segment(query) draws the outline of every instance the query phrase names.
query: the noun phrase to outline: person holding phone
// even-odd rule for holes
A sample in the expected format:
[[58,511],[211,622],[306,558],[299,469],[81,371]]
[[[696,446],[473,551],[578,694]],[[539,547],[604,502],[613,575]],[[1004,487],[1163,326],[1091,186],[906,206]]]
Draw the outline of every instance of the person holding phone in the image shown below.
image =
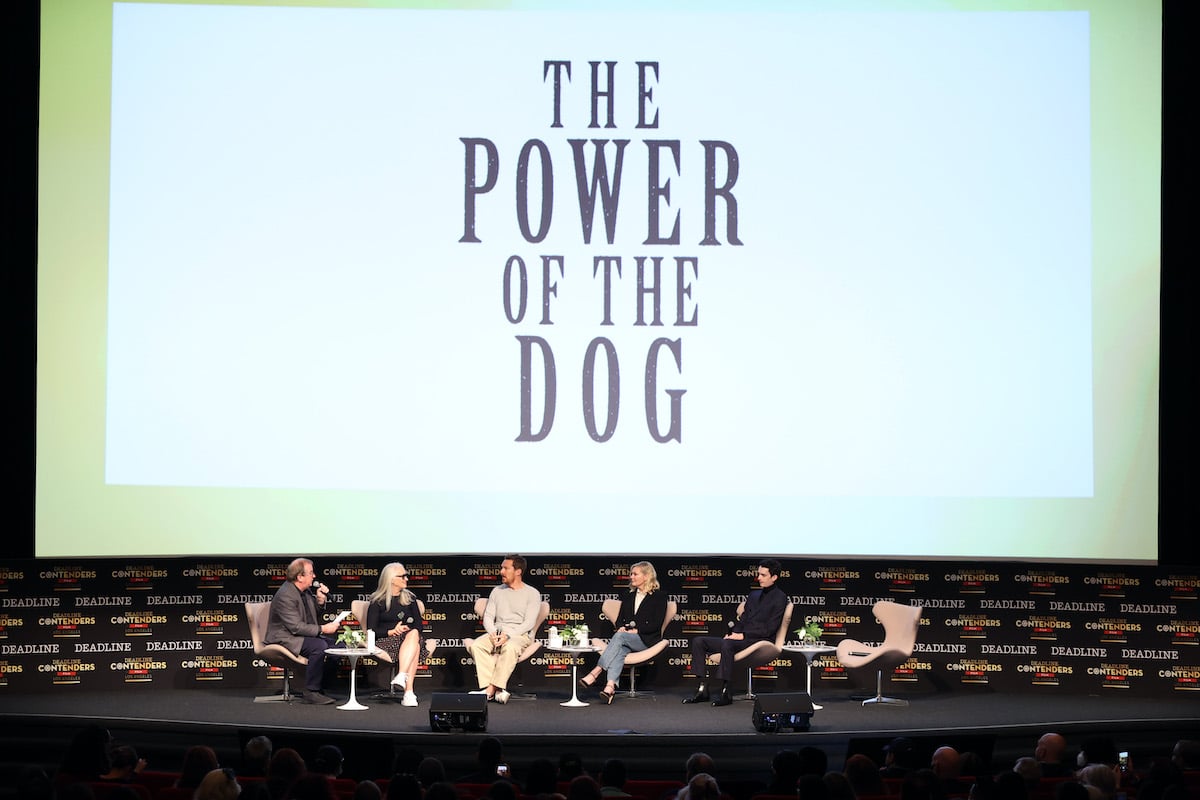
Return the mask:
[[313,562],[309,559],[300,557],[293,560],[286,569],[284,582],[277,591],[271,603],[267,630],[264,639],[266,644],[279,644],[308,659],[303,700],[312,704],[331,704],[336,701],[322,693],[327,666],[324,653],[333,641],[326,636],[332,636],[338,629],[340,622],[330,621],[323,624],[319,623],[319,608],[324,606],[328,597],[328,588],[316,580]]
[[398,562],[391,562],[380,570],[378,588],[370,597],[365,628],[374,632],[376,646],[386,652],[399,669],[391,682],[404,692],[402,706],[417,707],[417,699],[412,687],[419,664],[425,655],[424,648],[425,625],[417,597],[407,588],[409,575],[404,565]]

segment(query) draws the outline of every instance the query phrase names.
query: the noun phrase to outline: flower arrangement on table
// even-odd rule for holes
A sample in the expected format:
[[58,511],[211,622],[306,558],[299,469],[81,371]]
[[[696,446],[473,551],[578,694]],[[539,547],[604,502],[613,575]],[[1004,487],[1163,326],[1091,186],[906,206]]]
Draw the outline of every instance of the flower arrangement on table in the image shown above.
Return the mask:
[[343,626],[338,635],[337,642],[350,649],[362,649],[366,647],[366,636],[364,631],[360,628],[353,628]]
[[824,632],[818,623],[812,618],[806,617],[804,626],[795,630],[795,634],[800,638],[802,644],[818,644]]
[[584,645],[589,644],[585,638],[581,643],[581,637],[587,637],[587,630],[586,626],[575,626],[567,625],[560,629],[560,634],[563,644],[569,646]]

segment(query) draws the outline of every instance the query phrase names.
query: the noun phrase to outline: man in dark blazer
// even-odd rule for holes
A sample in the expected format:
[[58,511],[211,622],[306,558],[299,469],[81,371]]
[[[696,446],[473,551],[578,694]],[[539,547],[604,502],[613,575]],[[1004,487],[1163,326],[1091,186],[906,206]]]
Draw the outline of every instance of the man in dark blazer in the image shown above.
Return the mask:
[[308,659],[303,697],[305,702],[316,704],[330,704],[336,702],[321,692],[326,666],[325,652],[331,641],[322,637],[336,633],[340,623],[333,620],[322,625],[319,621],[318,607],[324,605],[328,595],[328,588],[315,581],[313,562],[305,558],[297,558],[290,563],[286,571],[286,580],[277,591],[272,601],[265,641],[269,644],[279,644]]
[[775,584],[781,572],[781,564],[777,559],[763,559],[758,566],[756,578],[760,588],[751,592],[746,600],[743,613],[733,625],[730,633],[723,637],[707,636],[692,638],[692,673],[701,679],[695,696],[684,699],[683,703],[700,703],[709,701],[707,667],[707,656],[712,653],[721,653],[717,678],[721,690],[711,705],[722,706],[732,704],[729,686],[733,673],[735,654],[759,641],[765,640],[772,641],[776,638],[789,600],[787,594]]

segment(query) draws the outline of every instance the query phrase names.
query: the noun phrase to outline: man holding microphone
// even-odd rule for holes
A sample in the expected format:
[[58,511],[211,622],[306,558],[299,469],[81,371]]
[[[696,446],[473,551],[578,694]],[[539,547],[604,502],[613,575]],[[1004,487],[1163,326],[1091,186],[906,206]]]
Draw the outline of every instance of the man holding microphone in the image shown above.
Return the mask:
[[326,667],[324,654],[331,642],[322,636],[335,634],[340,624],[337,620],[319,624],[318,608],[325,605],[329,588],[316,581],[312,560],[297,557],[287,567],[285,581],[277,591],[272,601],[265,641],[269,644],[279,644],[308,659],[303,700],[312,704],[331,704],[336,701],[322,693],[323,681]]
[[471,653],[476,666],[479,689],[473,694],[486,694],[489,700],[506,703],[510,695],[505,686],[515,667],[519,655],[531,642],[542,600],[541,592],[523,581],[527,560],[516,554],[504,557],[500,570],[501,584],[490,593],[484,614],[483,623],[487,635],[478,638],[471,644]]

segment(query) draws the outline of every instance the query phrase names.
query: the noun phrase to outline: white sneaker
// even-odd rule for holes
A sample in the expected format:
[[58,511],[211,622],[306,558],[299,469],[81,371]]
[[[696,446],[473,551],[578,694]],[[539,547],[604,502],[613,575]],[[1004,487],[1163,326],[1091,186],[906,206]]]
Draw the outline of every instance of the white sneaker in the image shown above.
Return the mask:
[[[468,693],[474,695],[488,695],[487,689],[479,689],[477,690],[473,690]],[[489,697],[490,700],[490,694]]]
[[511,696],[509,691],[501,689],[497,691],[492,699],[501,704],[506,704]]
[[418,705],[417,698],[414,692],[410,691],[406,691],[402,699],[401,705],[407,707],[415,707]]
[[400,672],[391,680],[391,684],[401,689],[405,689],[407,684],[407,674]]

